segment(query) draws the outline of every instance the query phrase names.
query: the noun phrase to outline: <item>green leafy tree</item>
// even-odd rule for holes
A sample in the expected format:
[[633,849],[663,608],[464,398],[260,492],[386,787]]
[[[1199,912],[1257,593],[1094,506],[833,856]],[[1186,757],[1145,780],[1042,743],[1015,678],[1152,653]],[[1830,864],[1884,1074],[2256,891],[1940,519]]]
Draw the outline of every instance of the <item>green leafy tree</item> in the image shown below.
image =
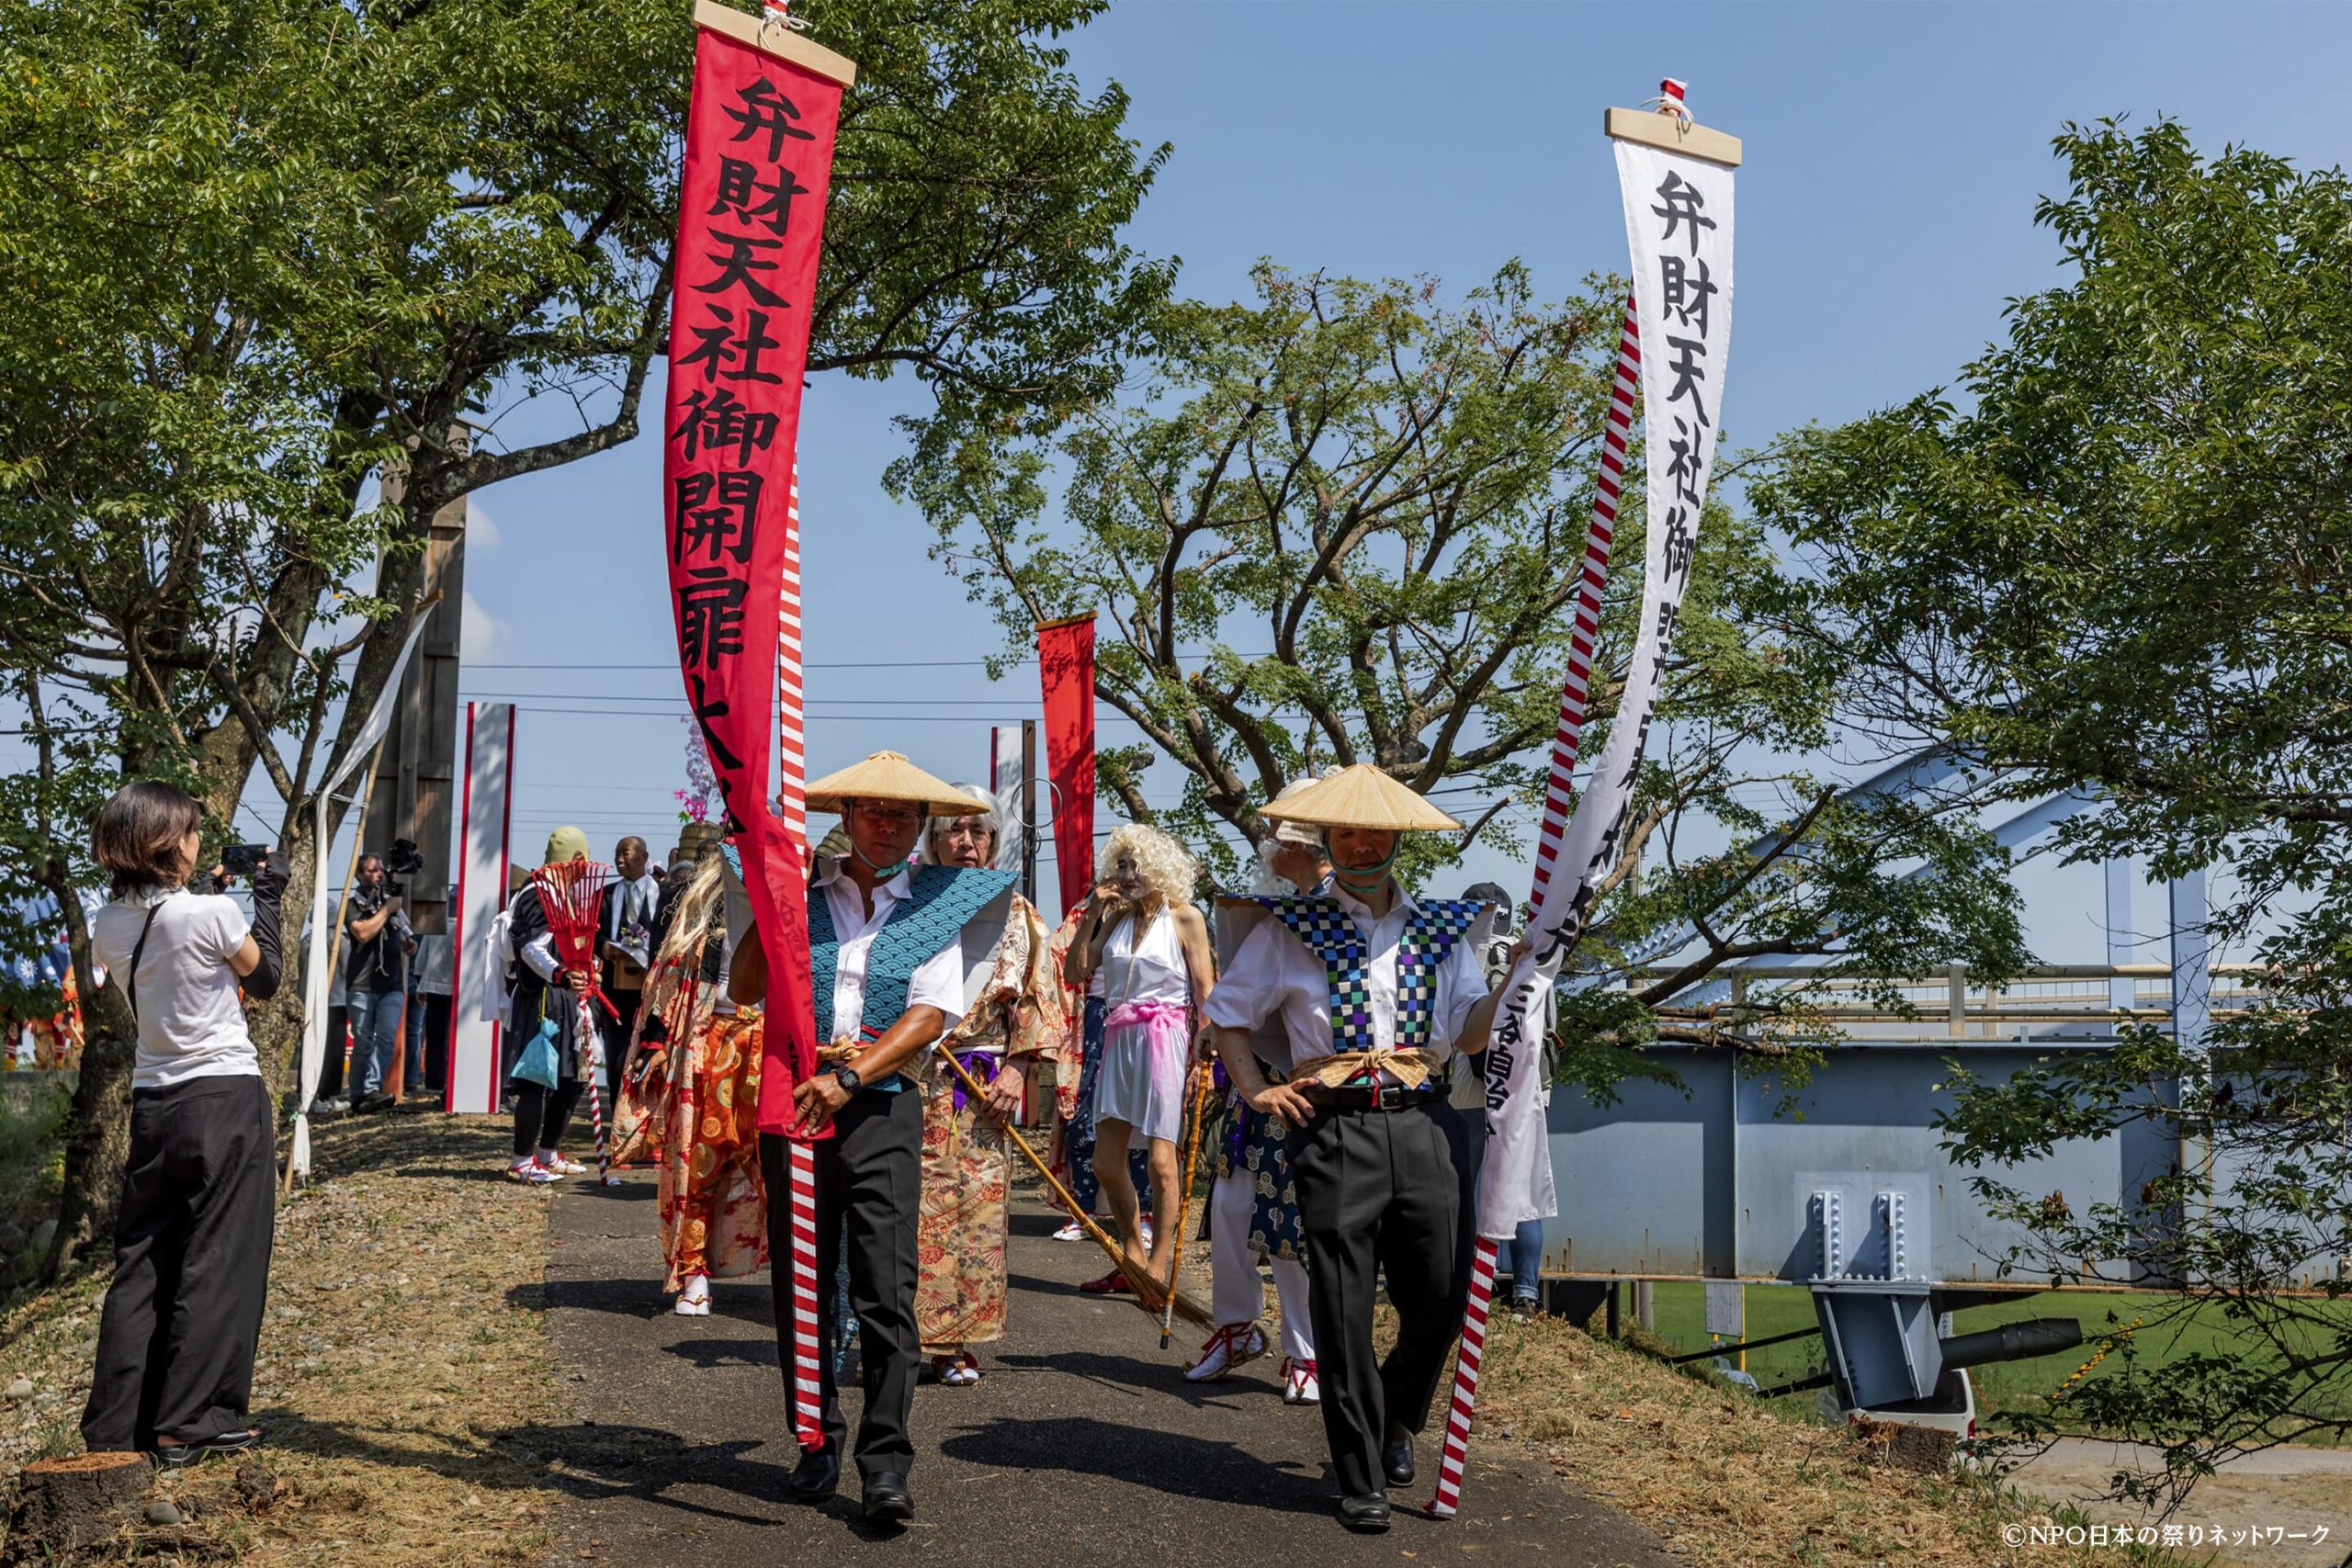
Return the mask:
[[[2113,1054],[2067,1054],[1998,1083],[1962,1070],[1947,1133],[1996,1214],[2030,1231],[2009,1265],[2030,1272],[2171,1281],[2183,1292],[2139,1332],[2158,1340],[2192,1315],[2226,1321],[2239,1348],[2151,1363],[2132,1359],[2019,1425],[2031,1434],[2094,1429],[2162,1446],[2167,1471],[2120,1484],[2173,1500],[2232,1447],[2352,1433],[2352,1334],[2341,1260],[2352,1255],[2352,784],[2345,769],[2352,684],[2352,182],[2241,147],[2201,157],[2181,127],[2163,121],[2135,133],[2110,120],[2058,138],[2070,188],[2037,211],[2063,245],[2071,277],[2010,306],[2007,336],[1961,372],[1958,388],[1793,441],[1784,467],[1753,491],[1759,516],[1793,540],[1812,568],[1776,611],[1790,646],[1842,666],[1877,722],[1968,747],[2012,796],[2073,790],[2096,803],[2061,839],[2071,859],[2145,853],[2160,877],[2211,868],[2215,936],[2252,943],[2266,969],[2199,1040],[2134,1027]],[[2069,1138],[2112,1139],[2144,1122],[2185,1154],[2130,1202],[2077,1209],[1999,1174]]]
[[[1146,378],[1125,400],[1084,409],[1050,442],[958,430],[922,445],[892,476],[937,525],[943,551],[1005,627],[1007,660],[1026,649],[1034,623],[1091,610],[1101,617],[1096,694],[1146,738],[1102,757],[1102,788],[1133,818],[1159,817],[1193,842],[1229,886],[1239,853],[1265,832],[1259,808],[1290,779],[1326,763],[1374,762],[1467,818],[1468,834],[1521,848],[1545,779],[1622,317],[1623,286],[1601,283],[1563,304],[1540,303],[1516,264],[1455,303],[1433,282],[1371,284],[1261,266],[1251,302],[1171,309]],[[1747,613],[1778,580],[1763,535],[1716,507],[1710,514],[1631,822],[1603,894],[1565,1005],[1567,1075],[1604,1094],[1625,1074],[1665,1075],[1642,1048],[1660,1038],[1732,1049],[1794,1084],[1814,1055],[1821,982],[1860,972],[1901,975],[1959,959],[1999,976],[2022,960],[2002,860],[1955,801],[1839,797],[1835,778],[1803,762],[1849,734],[1835,671],[1792,666]],[[1641,591],[1642,513],[1629,495],[1606,595],[1586,754],[1596,754],[1616,713]],[[1730,997],[1701,991],[1728,963],[1770,954],[1825,959],[1815,980]],[[1460,854],[1461,842],[1434,835],[1410,840],[1402,874],[1417,883]],[[1142,775],[1165,761],[1181,771],[1182,793],[1155,813]]]
[[[429,5],[194,0],[126,10],[0,0],[0,360],[13,391],[0,426],[0,647],[42,678],[36,725],[73,704],[119,739],[119,771],[186,776],[223,827],[259,766],[283,802],[276,835],[299,887],[308,884],[311,795],[381,690],[421,596],[429,518],[460,495],[603,452],[636,436],[651,360],[666,341],[678,152],[694,38],[686,7],[486,0]],[[1105,389],[1170,275],[1118,239],[1159,161],[1127,138],[1122,93],[1082,94],[1052,39],[1096,14],[1099,0],[998,0],[944,8],[899,0],[849,6],[810,0],[800,14],[862,70],[844,103],[809,369],[879,378],[906,367],[936,393],[936,419],[1017,427]],[[73,1171],[60,1258],[68,1261],[103,1230],[110,1167]],[[300,1016],[292,988],[255,1014],[266,1067],[282,1079]],[[82,1120],[121,1120],[126,1091],[112,1045],[96,1052]],[[577,406],[579,427],[514,446],[498,433],[516,406]]]

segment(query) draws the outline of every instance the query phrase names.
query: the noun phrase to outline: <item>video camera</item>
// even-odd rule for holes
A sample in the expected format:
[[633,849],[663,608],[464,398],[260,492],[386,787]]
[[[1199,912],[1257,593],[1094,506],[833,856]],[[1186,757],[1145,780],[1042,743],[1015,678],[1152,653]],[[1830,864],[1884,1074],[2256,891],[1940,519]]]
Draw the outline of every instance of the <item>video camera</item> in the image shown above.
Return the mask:
[[390,897],[403,897],[407,890],[405,883],[392,879],[413,874],[424,869],[424,860],[415,842],[406,839],[396,839],[383,858],[386,874],[385,893]]

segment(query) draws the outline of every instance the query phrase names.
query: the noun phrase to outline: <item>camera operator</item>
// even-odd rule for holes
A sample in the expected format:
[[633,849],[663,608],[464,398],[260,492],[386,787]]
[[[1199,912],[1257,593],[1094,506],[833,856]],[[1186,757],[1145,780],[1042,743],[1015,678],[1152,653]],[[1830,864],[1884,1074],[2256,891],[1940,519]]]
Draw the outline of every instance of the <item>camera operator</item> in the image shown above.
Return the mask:
[[392,1102],[382,1091],[398,1041],[410,956],[417,944],[402,908],[404,886],[389,880],[383,858],[370,852],[361,857],[345,921],[347,1010],[353,1035],[353,1058],[349,1077],[349,1103],[354,1113],[389,1108]]
[[251,922],[230,897],[188,892],[185,885],[198,863],[201,810],[195,799],[169,784],[142,781],[123,787],[100,810],[93,826],[92,854],[111,877],[111,899],[92,919],[93,952],[125,995],[138,1026],[129,1152],[115,1233],[115,1269],[104,1306],[83,1434],[90,1451],[154,1451],[166,1465],[256,1446],[261,1437],[246,1421],[273,1239],[275,1117],[238,998],[274,996],[280,979],[279,908],[287,875],[274,855],[254,855]]

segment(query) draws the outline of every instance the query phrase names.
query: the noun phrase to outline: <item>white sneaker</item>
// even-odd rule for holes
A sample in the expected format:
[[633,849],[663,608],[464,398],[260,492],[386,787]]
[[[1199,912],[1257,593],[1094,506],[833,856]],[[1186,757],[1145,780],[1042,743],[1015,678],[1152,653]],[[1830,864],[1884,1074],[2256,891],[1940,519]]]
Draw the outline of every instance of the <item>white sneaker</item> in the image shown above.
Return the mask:
[[1285,1357],[1283,1365],[1284,1385],[1283,1399],[1285,1404],[1302,1405],[1319,1404],[1319,1386],[1317,1365],[1313,1359],[1299,1359]]
[[526,1158],[511,1164],[507,1170],[508,1179],[528,1185],[545,1185],[560,1179],[558,1175],[538,1165],[535,1159]]
[[1242,1364],[1266,1353],[1269,1344],[1257,1323],[1221,1325],[1204,1346],[1201,1359],[1184,1371],[1187,1381],[1198,1382],[1217,1379]]

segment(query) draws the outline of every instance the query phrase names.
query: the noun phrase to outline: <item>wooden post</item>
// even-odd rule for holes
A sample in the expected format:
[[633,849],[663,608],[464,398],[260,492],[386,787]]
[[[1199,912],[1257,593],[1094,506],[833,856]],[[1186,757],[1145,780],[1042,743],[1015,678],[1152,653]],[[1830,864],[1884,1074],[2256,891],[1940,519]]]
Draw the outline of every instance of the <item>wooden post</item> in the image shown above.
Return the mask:
[[1034,908],[1036,904],[1037,818],[1035,799],[1037,723],[1033,719],[1023,719],[1022,726],[1022,783],[1020,799],[1023,835],[1022,845],[1021,886],[1023,896]]
[[1611,1341],[1621,1337],[1621,1299],[1622,1280],[1611,1279],[1607,1286],[1605,1321],[1605,1337]]
[[1656,1319],[1654,1298],[1654,1282],[1647,1280],[1638,1280],[1634,1282],[1634,1312],[1635,1321],[1643,1329],[1656,1331]]
[[1964,1038],[1967,1033],[1966,1007],[1966,981],[1967,968],[1964,963],[1949,964],[1947,974],[1948,996],[1948,1033],[1950,1038]]

